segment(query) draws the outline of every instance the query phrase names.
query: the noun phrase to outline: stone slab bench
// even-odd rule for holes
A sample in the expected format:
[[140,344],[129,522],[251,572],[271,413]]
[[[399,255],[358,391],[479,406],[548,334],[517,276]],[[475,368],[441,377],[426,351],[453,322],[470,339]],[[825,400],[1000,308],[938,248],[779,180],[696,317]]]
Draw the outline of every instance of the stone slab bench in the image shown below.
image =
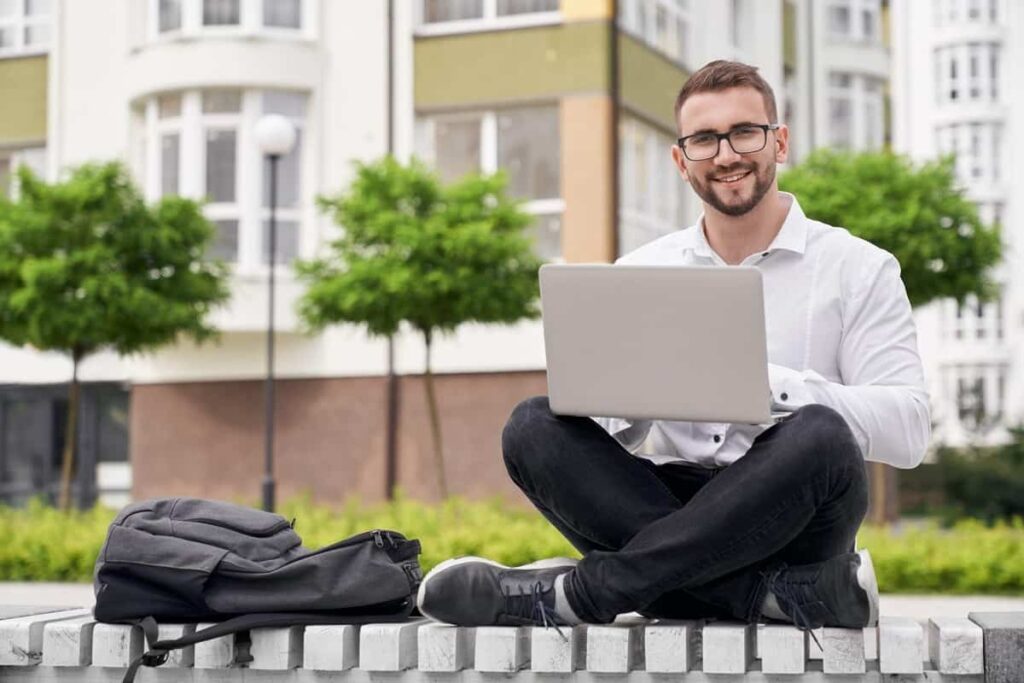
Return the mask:
[[[591,683],[619,680],[648,683],[669,679],[700,682],[755,681],[943,681],[1007,683],[1024,681],[1024,613],[972,613],[969,618],[935,618],[924,626],[910,618],[882,617],[878,627],[860,630],[824,628],[814,633],[823,649],[797,628],[781,625],[748,625],[737,622],[656,622],[625,618],[611,625],[554,628],[512,627],[461,628],[420,619],[394,624],[319,626],[255,629],[249,633],[250,664],[235,666],[236,637],[227,636],[178,651],[162,667],[139,669],[138,683],[277,681],[321,682],[328,679],[356,683],[495,683],[513,676],[521,683],[552,683],[562,679]],[[96,623],[87,609],[47,609],[0,618],[0,683],[116,683],[145,645],[140,628]],[[162,625],[161,637],[175,637],[205,625]]]

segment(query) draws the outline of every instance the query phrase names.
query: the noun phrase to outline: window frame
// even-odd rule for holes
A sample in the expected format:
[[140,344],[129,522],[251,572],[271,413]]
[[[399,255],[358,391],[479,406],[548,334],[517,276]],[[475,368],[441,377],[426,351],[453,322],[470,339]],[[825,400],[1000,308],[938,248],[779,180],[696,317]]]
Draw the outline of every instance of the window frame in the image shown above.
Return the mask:
[[0,149],[0,157],[7,161],[8,169],[8,184],[6,188],[0,188],[0,197],[6,197],[10,199],[17,199],[18,193],[17,172],[22,165],[26,166],[43,179],[48,179],[47,171],[48,167],[48,148],[44,145],[32,145],[7,149]]
[[[438,111],[416,112],[416,148],[418,153],[431,167],[436,166],[435,125],[437,120],[462,121],[479,120],[480,141],[478,171],[484,174],[492,174],[500,170],[498,163],[498,115],[503,109],[544,108],[553,107],[557,111],[560,106],[556,100],[501,108],[476,109],[457,111]],[[538,219],[564,216],[566,204],[561,194],[561,168],[559,168],[559,196],[520,200],[522,209]],[[559,254],[552,258],[539,254],[546,261],[554,263],[564,262],[563,241],[560,234]],[[526,229],[531,235],[537,225]],[[562,163],[560,148],[558,164]],[[559,136],[561,136],[561,123],[559,119]]]
[[159,25],[159,0],[148,0],[147,9],[146,32],[147,42],[156,44],[200,37],[229,37],[236,36],[270,38],[286,40],[311,41],[316,39],[317,17],[313,15],[317,4],[314,0],[300,0],[300,28],[269,26],[263,24],[264,0],[240,0],[240,22],[236,25],[204,25],[202,20],[204,0],[181,0],[181,28],[161,32]]
[[[0,29],[13,29],[15,39],[12,47],[0,47],[0,59],[25,57],[45,55],[49,53],[52,40],[52,29],[53,7],[52,2],[48,12],[44,14],[32,15],[27,14],[25,0],[17,0],[14,13],[8,18],[0,17]],[[26,33],[29,27],[44,26],[50,30],[46,40],[43,44],[26,45]]]
[[[693,7],[688,0],[622,0],[619,4],[619,14],[617,21],[620,29],[677,64],[689,68],[694,64],[693,36]],[[658,36],[657,18],[659,9],[663,10],[668,18],[667,35],[664,46]],[[685,27],[685,40],[680,37],[679,32],[680,25]],[[674,46],[672,50],[666,49],[666,45]]]
[[[203,200],[207,198],[206,177],[207,148],[206,133],[212,130],[233,130],[236,136],[235,198],[233,202],[207,202],[202,209],[209,222],[237,221],[237,249],[234,259],[226,258],[238,273],[262,273],[268,268],[264,260],[264,223],[269,220],[269,207],[263,206],[263,185],[266,181],[266,161],[258,150],[255,138],[255,125],[263,113],[263,96],[270,88],[224,88],[241,92],[239,112],[206,113],[202,111],[203,88],[153,94],[142,105],[145,129],[144,146],[146,197],[153,202],[162,197],[162,142],[164,134],[179,134],[178,192],[180,196]],[[298,200],[294,206],[276,207],[276,217],[279,228],[284,223],[295,223],[295,257],[304,257],[304,236],[312,224],[307,215],[312,186],[306,174],[309,149],[308,132],[312,93],[288,90],[305,96],[303,115],[288,116],[302,136],[298,173]],[[160,119],[158,109],[160,96],[177,95],[182,98],[178,116]],[[277,269],[290,269],[289,261],[277,264]]]
[[[885,144],[885,106],[884,81],[875,77],[850,71],[829,71],[826,94],[828,126],[828,146],[854,150],[880,150]],[[849,137],[842,146],[835,135],[837,129],[833,122],[832,110],[834,105],[841,102],[845,103],[849,111]],[[842,85],[838,83],[839,79],[846,79],[846,84]],[[872,126],[869,119],[875,121]]]
[[426,22],[425,0],[418,0],[415,4],[414,34],[418,36],[427,36],[515,29],[562,24],[563,16],[560,8],[552,11],[547,11],[505,15],[498,15],[497,10],[498,0],[482,0],[483,6],[482,16],[478,18],[435,22]]
[[[854,43],[870,45],[878,45],[882,43],[881,0],[829,0],[826,6],[824,32],[828,40],[845,43]],[[831,22],[831,14],[833,9],[845,9],[848,14],[848,32],[839,32],[835,30]],[[872,29],[870,33],[866,30],[863,20],[866,15],[870,15]]]
[[[669,151],[676,142],[672,135],[636,117],[625,115],[620,118],[619,182],[620,186],[619,227],[619,256],[660,236],[685,228],[688,221],[690,191],[669,162]],[[622,239],[626,230],[633,230],[643,235],[641,239],[632,241]]]

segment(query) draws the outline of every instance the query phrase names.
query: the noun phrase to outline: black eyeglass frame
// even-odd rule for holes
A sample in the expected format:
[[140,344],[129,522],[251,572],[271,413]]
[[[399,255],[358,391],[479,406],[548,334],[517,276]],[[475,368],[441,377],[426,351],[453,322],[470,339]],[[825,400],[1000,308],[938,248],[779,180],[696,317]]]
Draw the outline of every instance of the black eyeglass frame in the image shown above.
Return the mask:
[[[762,151],[767,144],[767,132],[778,130],[781,124],[743,124],[724,133],[717,133],[710,131],[705,131],[678,138],[677,145],[683,153],[686,158],[691,161],[701,161],[712,159],[720,153],[720,146],[723,139],[725,139],[734,153],[743,155],[748,154],[753,154]],[[764,142],[760,148],[744,152],[740,152],[734,147],[730,137],[734,132],[744,128],[758,128],[762,130],[764,134]],[[699,135],[711,135],[717,137],[715,153],[710,156],[698,159],[694,159],[689,156],[686,151],[685,144],[686,140]]]

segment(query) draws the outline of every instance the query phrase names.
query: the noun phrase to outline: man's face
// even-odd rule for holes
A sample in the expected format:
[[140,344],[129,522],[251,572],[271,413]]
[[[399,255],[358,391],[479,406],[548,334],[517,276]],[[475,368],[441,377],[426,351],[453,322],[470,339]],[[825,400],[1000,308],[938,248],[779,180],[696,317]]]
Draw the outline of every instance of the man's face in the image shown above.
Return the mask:
[[[720,142],[717,155],[706,160],[694,161],[687,158],[677,145],[672,148],[673,159],[681,173],[704,202],[723,214],[734,216],[744,215],[756,207],[769,190],[775,187],[776,165],[785,161],[788,153],[788,129],[783,125],[776,131],[768,131],[764,148],[756,152],[744,154],[736,153],[725,138]],[[679,113],[680,138],[701,132],[725,133],[745,124],[770,124],[763,97],[757,90],[747,87],[738,87],[722,91],[700,93],[690,96],[684,103]]]

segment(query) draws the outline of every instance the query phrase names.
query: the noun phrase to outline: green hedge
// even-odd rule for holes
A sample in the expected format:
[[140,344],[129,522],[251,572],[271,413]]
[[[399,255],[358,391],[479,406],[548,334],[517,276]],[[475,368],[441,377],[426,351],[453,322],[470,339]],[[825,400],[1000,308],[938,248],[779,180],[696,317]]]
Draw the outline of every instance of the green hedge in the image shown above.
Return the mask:
[[[391,528],[423,541],[422,563],[425,571],[447,557],[469,554],[485,555],[506,564],[520,564],[544,557],[576,554],[569,544],[537,513],[498,502],[472,502],[456,499],[435,506],[406,500],[387,505],[363,506],[353,503],[339,511],[297,500],[286,504],[281,513],[296,520],[296,528],[308,546],[316,548],[369,528]],[[1024,521],[988,525],[966,519],[948,530],[929,525],[899,530],[866,527],[859,535],[859,543],[872,551],[882,592],[927,592],[1024,595]],[[89,581],[94,560],[114,511],[100,508],[65,515],[36,502],[23,509],[0,508],[0,580]]]

